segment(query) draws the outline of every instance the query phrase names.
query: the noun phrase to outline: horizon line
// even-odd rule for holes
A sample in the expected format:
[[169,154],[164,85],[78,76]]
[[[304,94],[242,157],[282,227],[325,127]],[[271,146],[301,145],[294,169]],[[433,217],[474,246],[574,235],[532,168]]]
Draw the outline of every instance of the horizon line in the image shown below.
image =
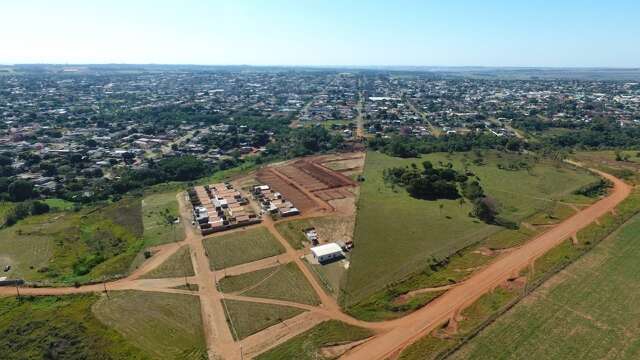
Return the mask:
[[169,66],[236,67],[266,67],[301,68],[370,68],[377,69],[390,68],[441,69],[445,68],[464,69],[544,69],[555,70],[570,69],[593,70],[640,70],[640,66],[627,67],[619,66],[548,66],[526,65],[365,65],[331,64],[316,65],[306,64],[225,64],[203,63],[144,63],[126,62],[82,63],[84,62],[72,63],[40,62],[8,63],[4,63],[0,62],[0,66],[100,66]]

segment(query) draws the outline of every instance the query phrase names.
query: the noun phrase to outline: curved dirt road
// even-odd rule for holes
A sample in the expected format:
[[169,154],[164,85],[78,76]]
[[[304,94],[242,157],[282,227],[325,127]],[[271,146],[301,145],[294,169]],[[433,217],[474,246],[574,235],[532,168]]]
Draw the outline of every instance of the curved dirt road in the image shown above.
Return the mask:
[[459,285],[450,290],[423,308],[410,315],[397,320],[389,321],[394,325],[392,330],[379,335],[344,355],[344,359],[362,360],[383,359],[390,357],[455,316],[466,307],[470,305],[483,295],[522,270],[539,257],[613,209],[631,193],[631,187],[615,177],[596,170],[592,170],[613,183],[614,187],[610,195],[564,221],[548,231],[533,239],[514,251],[507,253]]

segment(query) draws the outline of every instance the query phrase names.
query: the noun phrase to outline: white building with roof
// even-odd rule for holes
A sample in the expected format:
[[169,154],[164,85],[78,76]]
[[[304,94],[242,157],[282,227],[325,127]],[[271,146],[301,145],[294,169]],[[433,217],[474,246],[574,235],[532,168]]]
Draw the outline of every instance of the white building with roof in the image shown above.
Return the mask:
[[329,243],[313,247],[310,249],[314,257],[317,261],[321,263],[329,261],[335,259],[344,257],[344,255],[341,248],[338,244],[334,243]]

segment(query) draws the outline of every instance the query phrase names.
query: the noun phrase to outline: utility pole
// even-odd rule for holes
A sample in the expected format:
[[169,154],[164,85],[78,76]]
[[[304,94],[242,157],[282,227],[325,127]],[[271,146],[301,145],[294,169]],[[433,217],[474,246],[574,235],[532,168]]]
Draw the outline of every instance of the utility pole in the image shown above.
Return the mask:
[[104,291],[108,299],[109,299],[109,296],[108,291],[106,286],[106,282],[104,279],[103,282]]

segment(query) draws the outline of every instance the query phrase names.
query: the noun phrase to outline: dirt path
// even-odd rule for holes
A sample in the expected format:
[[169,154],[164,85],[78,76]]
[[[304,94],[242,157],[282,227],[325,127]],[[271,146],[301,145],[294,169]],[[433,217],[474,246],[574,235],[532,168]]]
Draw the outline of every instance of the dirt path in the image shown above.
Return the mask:
[[514,274],[527,267],[537,258],[561,243],[579,230],[589,225],[595,220],[609,212],[630,194],[631,187],[615,177],[593,170],[613,182],[614,188],[610,195],[564,221],[552,229],[531,240],[512,252],[506,254],[472,276],[463,283],[447,292],[423,308],[403,318],[393,321],[394,329],[381,335],[345,354],[344,359],[384,359],[398,352],[453,317],[484,294],[492,290]]
[[243,350],[243,354],[250,357],[269,350],[298,335],[312,328],[322,322],[331,319],[320,312],[306,312],[270,327],[256,334],[249,336],[241,341]]
[[221,270],[215,271],[215,276],[219,282],[223,278],[229,276],[235,276],[243,274],[286,264],[292,261],[289,254],[283,254],[266,258],[249,263],[247,263],[231,267]]
[[[203,327],[210,359],[220,358],[232,360],[242,358],[239,344],[234,341],[231,331],[227,325],[225,314],[222,302],[222,294],[218,291],[216,278],[214,272],[211,270],[208,258],[203,243],[201,234],[198,233],[195,227],[187,225],[185,226],[186,240],[190,247],[195,274],[199,288],[198,292],[200,300],[201,310],[203,322]],[[190,217],[191,210],[183,196],[178,195],[180,210],[183,221],[187,221]]]

